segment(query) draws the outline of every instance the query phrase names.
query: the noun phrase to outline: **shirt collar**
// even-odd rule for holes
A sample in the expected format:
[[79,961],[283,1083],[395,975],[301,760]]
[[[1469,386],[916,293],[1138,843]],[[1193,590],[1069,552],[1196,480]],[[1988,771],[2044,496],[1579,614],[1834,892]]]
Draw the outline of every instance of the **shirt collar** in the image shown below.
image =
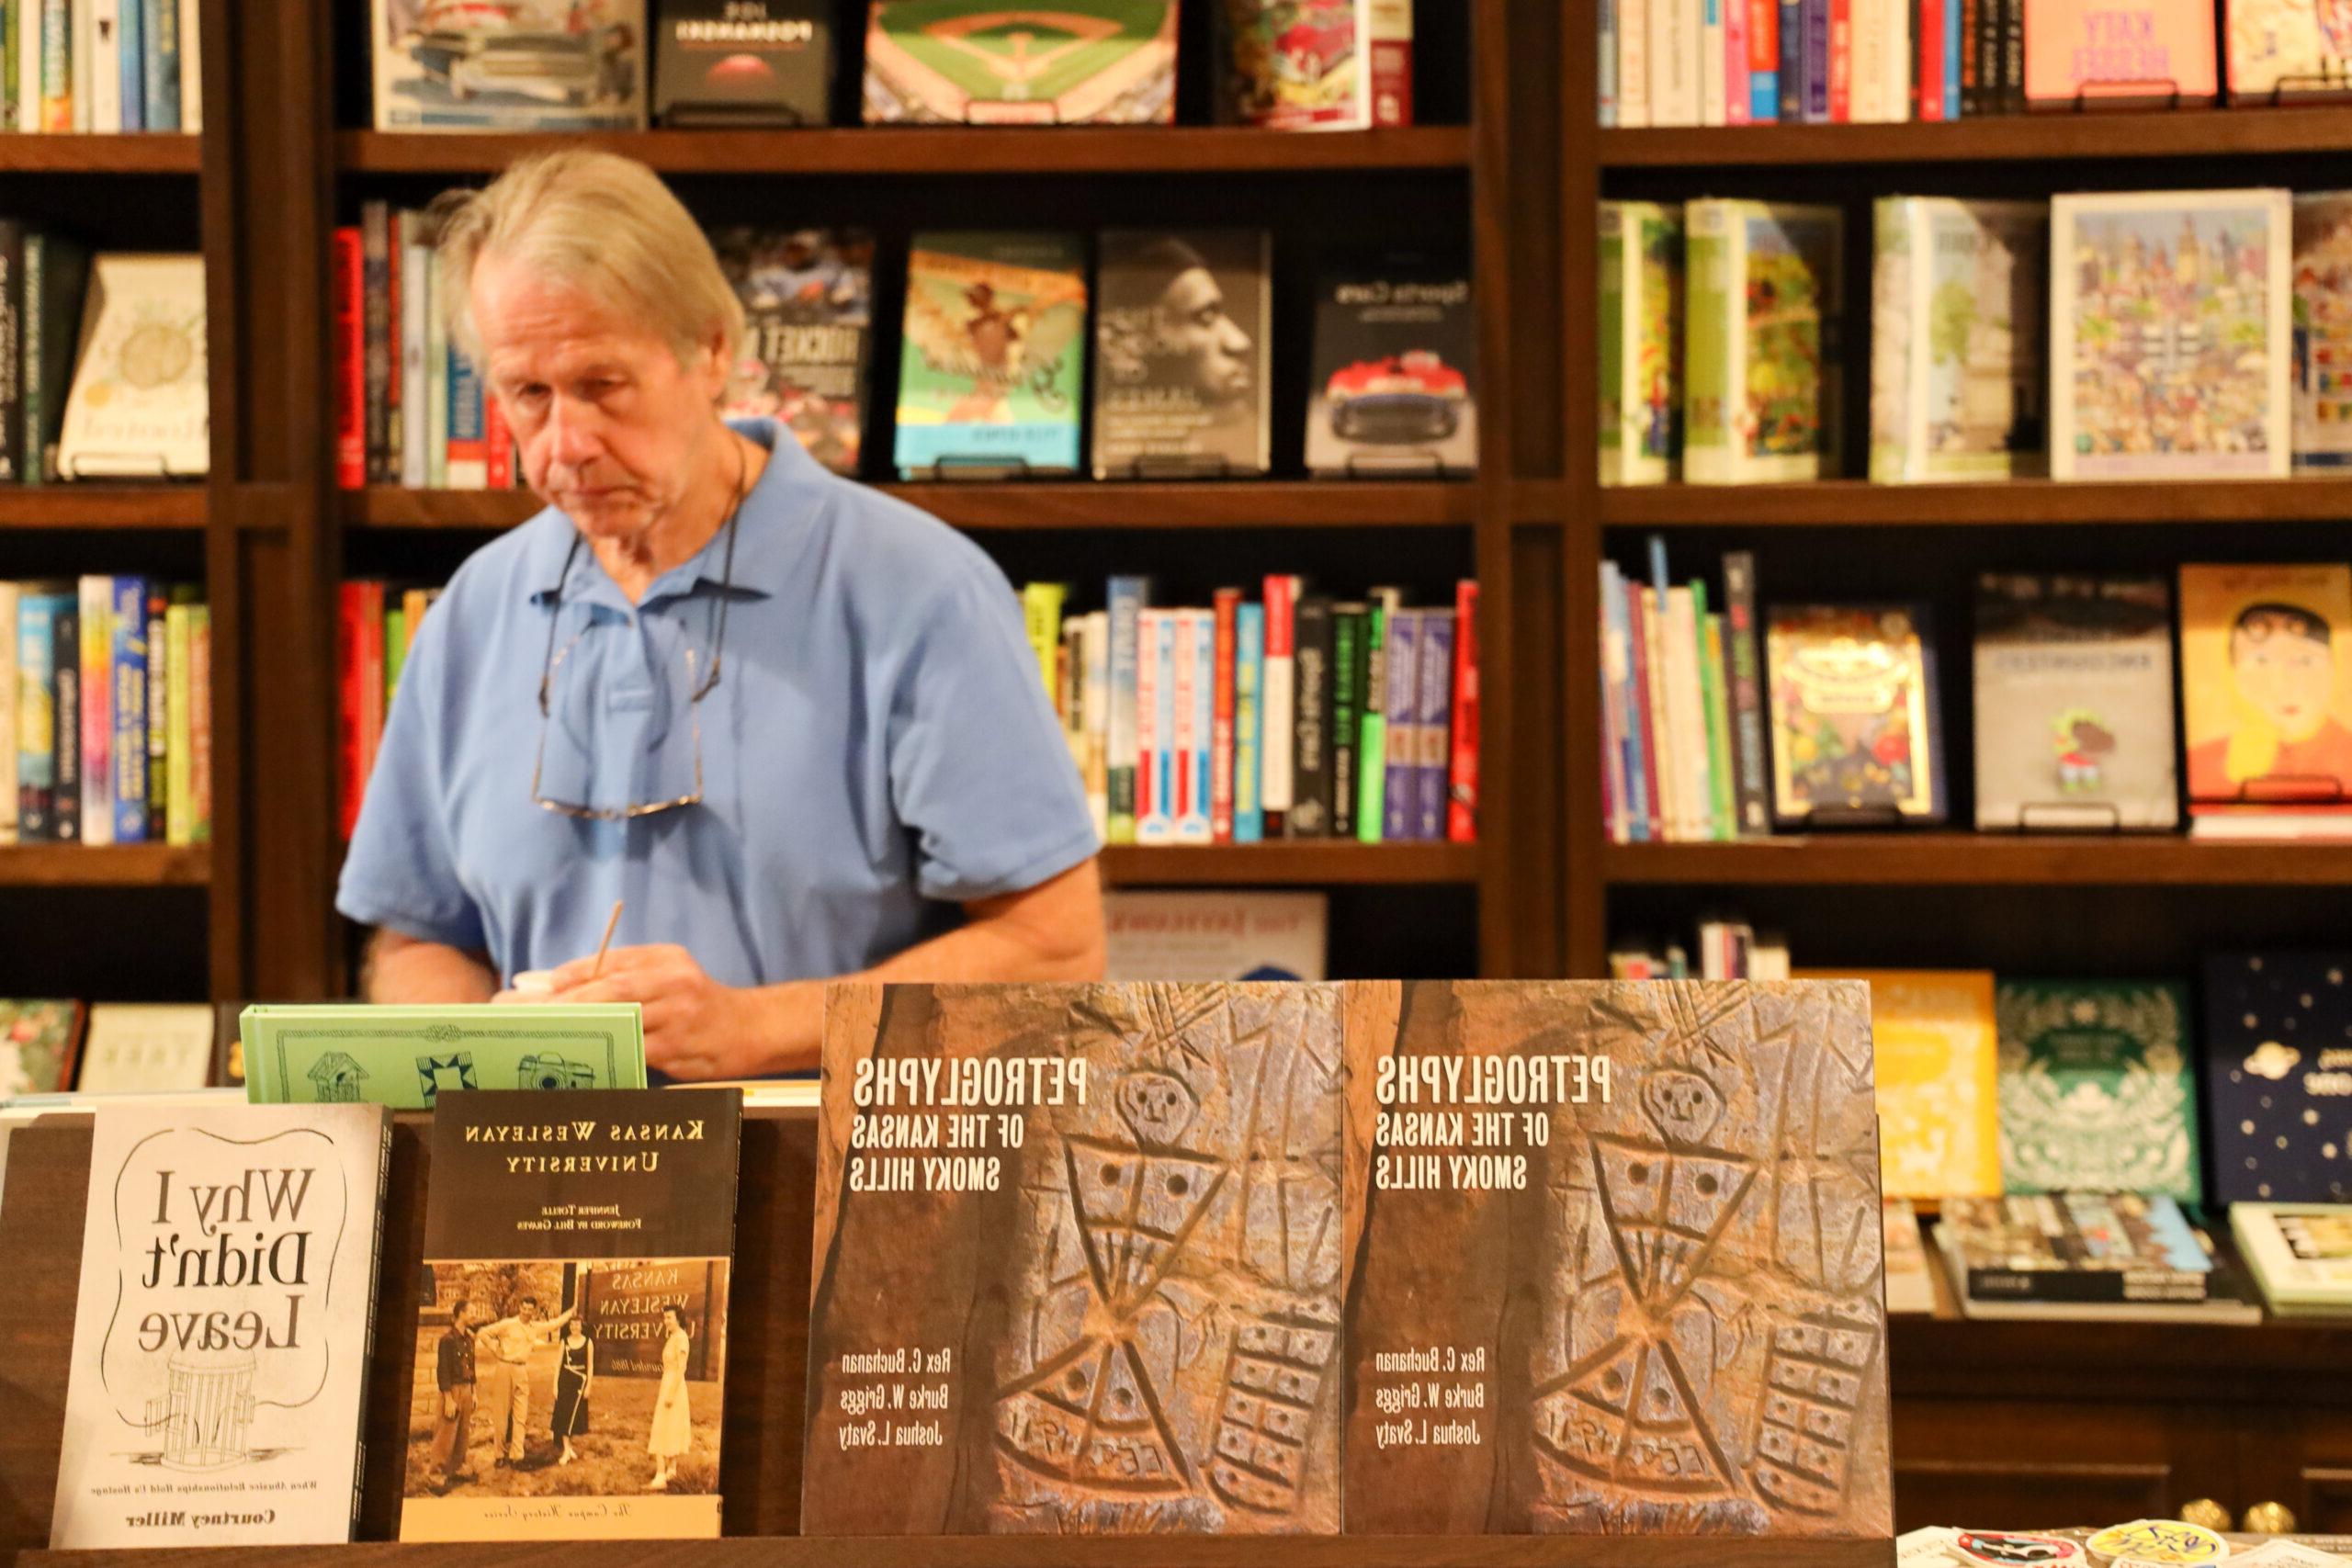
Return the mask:
[[[770,457],[742,500],[735,532],[732,592],[764,597],[783,592],[806,534],[805,525],[821,503],[820,485],[830,476],[784,427],[770,418],[728,420],[729,427],[765,447]],[[551,505],[525,525],[532,531],[526,544],[524,581],[533,600],[545,603],[562,589],[567,598],[581,595],[611,581],[583,540],[575,553],[572,546],[581,537],[571,518]],[[658,578],[645,595],[646,601],[682,594],[704,583],[715,588],[729,578],[727,554],[729,529],[723,525],[693,558]],[[561,581],[567,557],[572,560],[571,583]]]

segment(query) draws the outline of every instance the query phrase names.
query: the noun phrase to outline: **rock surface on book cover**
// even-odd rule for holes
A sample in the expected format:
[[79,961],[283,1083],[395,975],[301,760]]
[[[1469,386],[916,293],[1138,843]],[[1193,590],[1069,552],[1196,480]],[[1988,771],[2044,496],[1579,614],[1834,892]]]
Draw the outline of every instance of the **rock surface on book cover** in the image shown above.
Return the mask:
[[226,1101],[196,1106],[109,1105],[95,1117],[77,1307],[51,1544],[52,1549],[297,1546],[350,1540],[360,1471],[361,1416],[377,1283],[379,1224],[390,1136],[390,1114],[379,1106],[271,1107]]
[[998,0],[873,0],[865,44],[864,118],[867,123],[1028,124],[1038,125],[1171,123],[1173,116],[1179,0],[1061,0],[1013,6]]
[[1892,1531],[1880,1201],[1867,994],[1858,983],[1411,983],[1349,987],[1351,1145],[1365,1188],[1347,1320],[1346,1517],[1351,1533],[1613,1533],[1888,1537]]
[[2217,1202],[2352,1203],[2352,951],[2215,953],[2205,971],[2207,1090]]
[[1331,1533],[1339,1529],[1338,1359],[1343,1251],[1341,1019],[1338,987],[1220,985],[890,987],[837,985],[827,1009],[802,1523],[807,1534]]

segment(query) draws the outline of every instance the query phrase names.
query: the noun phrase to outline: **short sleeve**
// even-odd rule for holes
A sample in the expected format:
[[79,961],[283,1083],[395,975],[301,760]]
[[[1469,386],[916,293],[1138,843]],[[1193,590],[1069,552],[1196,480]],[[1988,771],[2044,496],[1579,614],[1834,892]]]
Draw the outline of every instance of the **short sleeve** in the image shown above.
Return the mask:
[[1091,857],[1100,847],[1069,748],[1048,702],[1012,592],[994,563],[982,559],[945,586],[913,632],[915,641],[894,685],[888,765],[894,807],[917,841],[918,889],[928,898],[964,903],[1033,887]]
[[448,729],[463,710],[447,689],[447,646],[458,607],[447,594],[423,620],[407,657],[339,881],[335,908],[351,919],[469,952],[484,950],[487,942],[479,911],[459,880],[439,784],[449,750]]

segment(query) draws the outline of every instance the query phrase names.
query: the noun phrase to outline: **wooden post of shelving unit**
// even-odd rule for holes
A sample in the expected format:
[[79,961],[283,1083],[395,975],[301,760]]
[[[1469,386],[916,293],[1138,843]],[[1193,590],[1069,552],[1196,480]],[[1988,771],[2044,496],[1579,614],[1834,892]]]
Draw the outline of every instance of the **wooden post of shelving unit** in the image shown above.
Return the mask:
[[1564,7],[1558,79],[1562,96],[1560,209],[1563,355],[1560,389],[1564,460],[1557,497],[1563,528],[1562,571],[1564,700],[1560,707],[1564,760],[1562,800],[1566,848],[1566,973],[1593,979],[1605,974],[1607,901],[1601,857],[1606,835],[1600,798],[1600,705],[1595,665],[1599,566],[1602,543],[1598,467],[1598,207],[1600,199],[1597,111],[1596,7],[1587,0],[1574,0]]

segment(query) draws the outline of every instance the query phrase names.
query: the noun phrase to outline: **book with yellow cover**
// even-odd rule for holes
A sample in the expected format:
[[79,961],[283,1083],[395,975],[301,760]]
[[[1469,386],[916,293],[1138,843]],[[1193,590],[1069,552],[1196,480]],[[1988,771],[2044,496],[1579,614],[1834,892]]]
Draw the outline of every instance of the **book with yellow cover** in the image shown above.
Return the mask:
[[1988,971],[1815,970],[1795,972],[1795,978],[1858,978],[1870,983],[1883,1193],[1890,1199],[1938,1199],[1964,1196],[1998,1197],[2002,1191],[1998,1134],[1997,1037],[1994,976]]
[[2335,807],[2352,797],[2352,569],[2340,562],[2290,565],[2193,565],[2182,567],[2180,602],[2185,734],[2188,794],[2193,804],[2271,805],[2314,802]]

